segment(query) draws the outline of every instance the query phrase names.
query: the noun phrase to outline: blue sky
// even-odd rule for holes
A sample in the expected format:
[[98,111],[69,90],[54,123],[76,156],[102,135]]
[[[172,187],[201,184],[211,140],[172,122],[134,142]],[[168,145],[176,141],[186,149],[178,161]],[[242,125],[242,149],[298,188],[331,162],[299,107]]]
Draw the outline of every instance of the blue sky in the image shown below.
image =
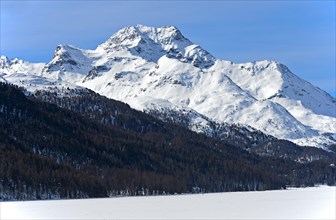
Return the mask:
[[16,57],[33,62],[47,62],[52,58],[53,52],[58,44],[71,44],[84,49],[94,49],[99,44],[105,41],[114,33],[125,26],[140,24],[151,26],[173,25],[179,28],[183,34],[193,42],[200,45],[216,57],[221,59],[230,60],[237,63],[258,60],[274,60],[284,63],[297,75],[315,85],[336,96],[335,74],[336,70],[335,57],[335,1],[199,1],[67,1],[63,0],[53,1],[30,1],[0,0],[1,7],[0,54],[12,58]]

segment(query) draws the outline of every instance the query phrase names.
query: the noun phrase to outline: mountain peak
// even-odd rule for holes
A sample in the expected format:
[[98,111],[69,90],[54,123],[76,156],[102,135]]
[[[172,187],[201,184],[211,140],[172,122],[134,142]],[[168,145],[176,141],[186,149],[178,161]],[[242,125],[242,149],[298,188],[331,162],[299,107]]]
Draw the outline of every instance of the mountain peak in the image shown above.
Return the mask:
[[3,56],[3,54],[0,58],[0,69],[2,69],[8,66],[10,61],[8,57],[7,56]]
[[7,56],[1,55],[0,57],[0,61],[7,62],[9,62],[9,58]]
[[76,46],[69,45],[65,45],[61,44],[57,46],[54,53],[53,59],[57,58],[61,58],[65,59],[69,58],[71,53],[73,53],[73,51],[78,51],[81,49],[74,47]]
[[146,26],[138,24],[135,27],[141,34],[146,36],[152,40],[156,43],[164,45],[166,45],[174,43],[174,41],[185,41],[188,43],[193,44],[188,39],[184,37],[178,28],[174,26],[166,26],[158,27],[158,28]]
[[131,48],[137,45],[141,39],[141,37],[136,27],[132,26],[128,26],[120,30],[111,36],[107,41],[102,44],[98,46],[98,48],[102,48],[107,52],[118,50],[125,47],[130,48]]
[[101,47],[107,51],[114,50],[118,50],[122,48],[132,48],[136,46],[140,43],[145,44],[152,41],[154,43],[161,46],[161,47],[165,47],[170,44],[174,44],[174,41],[186,41],[187,44],[193,44],[189,40],[185,38],[177,28],[173,26],[164,26],[159,28],[146,26],[139,24],[134,26],[128,26],[119,30],[114,34],[104,43],[97,47]]
[[9,70],[11,67],[12,66],[16,66],[14,65],[19,66],[26,62],[18,58],[10,59],[6,56],[1,56],[0,59],[0,69],[5,70],[5,69]]
[[139,25],[125,27],[113,35],[104,43],[98,46],[97,50],[101,48],[107,53],[113,53],[117,51],[124,50],[128,51],[135,56],[139,56],[148,61],[156,62],[163,56],[181,61],[186,63],[190,63],[197,67],[203,68],[207,68],[213,65],[216,58],[199,46],[194,44],[189,40],[183,36],[179,29],[174,26],[151,27],[138,24]]

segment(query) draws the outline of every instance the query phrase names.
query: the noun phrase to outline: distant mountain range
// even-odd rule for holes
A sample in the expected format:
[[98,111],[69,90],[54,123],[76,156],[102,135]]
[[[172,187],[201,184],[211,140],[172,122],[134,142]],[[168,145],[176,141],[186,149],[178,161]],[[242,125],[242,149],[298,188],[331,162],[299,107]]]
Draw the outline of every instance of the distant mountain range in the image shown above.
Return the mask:
[[125,102],[135,109],[147,112],[160,112],[164,111],[193,112],[188,124],[189,129],[207,134],[216,132],[208,128],[209,120],[219,123],[235,124],[257,130],[280,139],[288,140],[302,146],[313,146],[325,149],[336,143],[336,99],[320,89],[294,75],[285,65],[272,61],[265,61],[237,64],[215,58],[204,49],[188,40],[176,27],[168,26],[157,28],[139,25],[123,28],[94,50],[84,50],[68,45],[58,45],[53,58],[49,63],[30,63],[17,59],[10,60],[2,55],[0,62],[0,80],[22,86],[33,93],[37,90],[52,90],[56,88],[87,88],[107,97]]

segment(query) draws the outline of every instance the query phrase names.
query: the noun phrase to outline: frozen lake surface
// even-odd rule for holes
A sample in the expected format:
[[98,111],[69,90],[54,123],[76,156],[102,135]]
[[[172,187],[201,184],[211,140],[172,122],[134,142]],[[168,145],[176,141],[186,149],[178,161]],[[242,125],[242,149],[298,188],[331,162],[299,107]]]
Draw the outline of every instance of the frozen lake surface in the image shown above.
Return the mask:
[[293,188],[286,190],[281,190],[257,192],[241,192],[188,195],[139,197],[108,198],[100,199],[60,200],[38,201],[12,202],[0,202],[1,219],[227,219],[335,219],[335,213],[336,187],[320,186],[319,187],[301,188]]

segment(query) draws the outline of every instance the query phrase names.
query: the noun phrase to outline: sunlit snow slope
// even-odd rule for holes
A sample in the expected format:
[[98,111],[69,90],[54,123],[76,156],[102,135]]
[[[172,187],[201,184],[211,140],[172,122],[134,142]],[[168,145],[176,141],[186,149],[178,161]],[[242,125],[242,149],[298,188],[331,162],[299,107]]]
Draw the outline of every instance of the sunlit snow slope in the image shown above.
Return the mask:
[[272,61],[266,61],[238,64],[217,59],[199,46],[194,44],[182,35],[178,29],[172,26],[168,26],[157,28],[139,25],[123,28],[94,50],[84,50],[68,45],[58,45],[53,58],[48,64],[32,64],[16,59],[10,60],[2,55],[0,62],[0,80],[22,85],[32,92],[37,89],[50,89],[54,86],[75,88],[79,86],[88,88],[107,97],[123,101],[140,110],[146,110],[151,104],[158,105],[170,106],[175,109],[191,109],[215,121],[247,125],[278,138],[290,140],[298,144],[322,147],[336,143],[336,112],[335,107],[336,99],[325,92],[298,77],[282,64]]

